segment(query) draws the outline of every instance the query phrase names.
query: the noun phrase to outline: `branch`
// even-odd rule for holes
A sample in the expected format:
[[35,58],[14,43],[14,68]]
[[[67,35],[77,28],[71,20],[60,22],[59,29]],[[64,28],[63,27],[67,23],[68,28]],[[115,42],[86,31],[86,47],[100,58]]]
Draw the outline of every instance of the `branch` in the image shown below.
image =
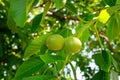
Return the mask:
[[102,32],[100,32],[100,36],[105,39],[105,40],[109,46],[109,49],[114,53],[116,53],[115,49],[114,49],[112,44],[106,35]]
[[95,24],[94,28],[98,41],[101,48],[101,50],[103,46],[101,41],[100,36],[98,33],[98,31],[96,27],[96,26]]
[[54,17],[54,18],[66,20],[72,20],[79,21],[79,19],[74,17],[68,16],[62,16],[58,15],[54,12],[51,14],[47,14],[46,16]]
[[74,77],[75,80],[77,80],[76,73],[76,71],[72,63],[70,61],[70,65],[72,69]]

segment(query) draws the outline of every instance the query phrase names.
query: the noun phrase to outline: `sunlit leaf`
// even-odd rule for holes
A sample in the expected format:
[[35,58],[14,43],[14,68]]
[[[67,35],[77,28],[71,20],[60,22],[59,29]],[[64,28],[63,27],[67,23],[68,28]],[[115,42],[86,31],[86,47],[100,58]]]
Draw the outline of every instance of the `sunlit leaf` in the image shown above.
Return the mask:
[[99,2],[99,0],[94,0],[95,3]]
[[111,17],[110,22],[108,24],[107,30],[106,30],[108,38],[111,40],[113,40],[119,35],[120,31],[120,15],[115,14],[115,15]]
[[42,35],[37,38],[36,38],[29,43],[26,49],[24,54],[24,58],[27,59],[31,56],[38,53],[41,49],[42,47],[45,43],[45,41],[48,36],[49,35],[51,34],[45,34],[47,35]]
[[112,15],[118,11],[119,9],[120,11],[120,6],[118,5],[114,5],[116,6],[109,7],[107,10],[110,15]]
[[10,9],[12,12],[12,16],[17,25],[21,27],[24,27],[25,21],[26,23],[28,13],[31,7],[33,2],[35,1],[33,0],[11,0]]
[[[81,38],[79,37],[83,36],[81,35],[85,33],[83,33],[86,29],[86,33],[88,29],[95,21],[96,20],[91,20],[93,21],[90,21],[86,24],[82,25],[84,24],[80,25],[81,23],[77,26],[76,31],[76,33],[77,37]],[[88,32],[87,35],[88,37]]]
[[82,37],[81,35],[80,39],[83,43],[88,40],[89,36],[90,36],[89,31],[87,28],[82,34]]
[[40,57],[46,64],[57,61],[58,60],[63,60],[65,59],[61,56],[55,55],[44,54],[46,55],[40,55]]
[[110,15],[107,11],[107,9],[103,9],[103,11],[102,9],[98,17],[98,18],[100,22],[105,23],[109,20],[110,16]]
[[120,4],[120,0],[116,0],[116,4]]
[[118,73],[112,70],[111,69],[110,79],[113,80],[119,80],[118,77]]

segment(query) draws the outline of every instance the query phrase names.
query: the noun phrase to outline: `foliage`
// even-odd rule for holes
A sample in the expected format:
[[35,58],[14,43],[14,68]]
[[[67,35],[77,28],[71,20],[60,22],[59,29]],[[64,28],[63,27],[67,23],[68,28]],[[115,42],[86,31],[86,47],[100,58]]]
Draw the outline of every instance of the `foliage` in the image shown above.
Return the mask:
[[[120,0],[0,0],[0,79],[3,80],[80,80],[109,80],[118,80],[118,76],[120,75],[120,5]],[[82,50],[75,54],[68,54],[63,46],[62,50],[54,51],[48,49],[45,43],[47,38],[52,34],[58,34],[64,37],[65,39],[70,36],[74,36],[80,39],[82,43]],[[84,76],[80,79],[78,75]],[[90,64],[97,64],[94,66]]]

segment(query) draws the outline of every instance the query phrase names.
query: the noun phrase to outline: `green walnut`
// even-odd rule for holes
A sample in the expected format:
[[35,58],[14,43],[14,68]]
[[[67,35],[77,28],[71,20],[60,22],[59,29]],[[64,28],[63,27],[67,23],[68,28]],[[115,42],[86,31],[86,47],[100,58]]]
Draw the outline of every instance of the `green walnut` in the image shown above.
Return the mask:
[[67,53],[77,53],[81,50],[82,46],[82,44],[80,40],[76,37],[75,37],[69,36],[71,37],[67,37],[65,40],[65,49]]
[[61,35],[57,34],[55,34],[48,36],[48,38],[46,40],[46,46],[47,46],[49,50],[56,50],[54,51],[58,50],[61,50],[63,48],[64,44],[64,39]]

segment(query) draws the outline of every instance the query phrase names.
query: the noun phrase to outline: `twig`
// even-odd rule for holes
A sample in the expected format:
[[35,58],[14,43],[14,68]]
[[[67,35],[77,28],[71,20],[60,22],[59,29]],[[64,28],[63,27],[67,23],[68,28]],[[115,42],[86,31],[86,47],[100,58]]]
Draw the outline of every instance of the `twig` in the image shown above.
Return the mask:
[[116,53],[115,49],[114,49],[112,44],[106,35],[102,32],[100,32],[100,37],[104,38],[107,43],[108,43],[109,47],[109,49],[112,51],[110,52]]
[[74,17],[69,16],[65,16],[61,15],[63,16],[57,15],[55,12],[51,14],[47,14],[46,16],[54,17],[54,18],[66,20],[74,20],[79,21],[79,19]]
[[71,56],[71,55],[68,54],[65,61],[61,72],[58,80],[61,80],[62,78],[63,72],[64,74],[64,69],[67,63],[68,63]]
[[70,65],[72,69],[74,77],[75,80],[77,80],[76,73],[76,71],[72,63],[70,61]]
[[102,43],[100,39],[100,36],[96,27],[96,25],[94,25],[94,30],[95,30],[98,41],[101,48],[102,50],[103,46]]

